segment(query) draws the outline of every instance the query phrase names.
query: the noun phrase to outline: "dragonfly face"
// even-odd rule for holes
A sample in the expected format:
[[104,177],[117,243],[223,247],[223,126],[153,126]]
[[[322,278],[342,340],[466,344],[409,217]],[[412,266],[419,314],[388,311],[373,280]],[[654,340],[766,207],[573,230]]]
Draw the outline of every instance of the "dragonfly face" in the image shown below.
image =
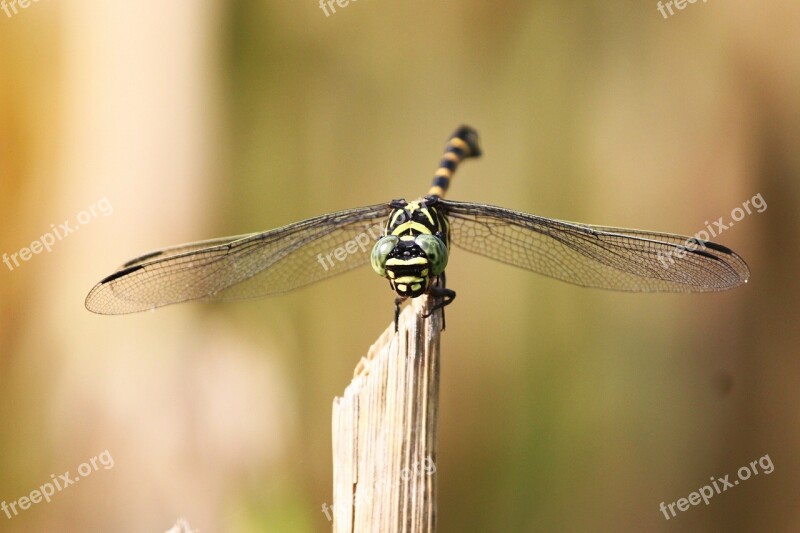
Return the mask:
[[391,203],[393,209],[388,218],[383,236],[376,242],[371,255],[371,264],[376,273],[388,279],[392,288],[400,298],[417,297],[428,292],[434,279],[444,272],[448,259],[449,228],[446,216],[435,206],[439,198],[434,196],[410,202],[403,200],[396,200]]

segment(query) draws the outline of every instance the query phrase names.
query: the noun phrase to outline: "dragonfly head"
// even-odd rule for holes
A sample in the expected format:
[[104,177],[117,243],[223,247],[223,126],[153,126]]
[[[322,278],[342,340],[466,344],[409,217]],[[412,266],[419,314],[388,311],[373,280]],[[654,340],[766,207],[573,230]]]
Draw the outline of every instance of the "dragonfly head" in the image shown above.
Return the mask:
[[448,251],[446,245],[438,236],[427,234],[405,235],[400,237],[393,235],[384,236],[376,242],[371,255],[371,264],[376,273],[389,279],[391,286],[399,296],[415,298],[427,292],[432,280],[444,271],[448,260]]

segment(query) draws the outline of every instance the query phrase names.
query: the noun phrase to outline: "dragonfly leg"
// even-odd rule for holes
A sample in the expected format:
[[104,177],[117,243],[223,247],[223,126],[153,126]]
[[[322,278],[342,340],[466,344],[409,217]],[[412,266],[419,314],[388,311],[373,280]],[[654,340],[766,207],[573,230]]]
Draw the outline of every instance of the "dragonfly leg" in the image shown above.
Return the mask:
[[400,312],[400,308],[401,304],[405,301],[406,298],[398,297],[394,300],[395,307],[394,320],[395,329],[395,333],[399,332],[398,331],[398,325]]
[[432,286],[430,289],[429,294],[436,298],[441,298],[424,317],[427,318],[433,314],[437,309],[442,309],[442,313],[443,329],[445,329],[445,321],[444,308],[448,305],[455,299],[456,295],[455,291],[452,290],[445,287],[446,283],[444,273],[442,273],[437,281],[437,284]]

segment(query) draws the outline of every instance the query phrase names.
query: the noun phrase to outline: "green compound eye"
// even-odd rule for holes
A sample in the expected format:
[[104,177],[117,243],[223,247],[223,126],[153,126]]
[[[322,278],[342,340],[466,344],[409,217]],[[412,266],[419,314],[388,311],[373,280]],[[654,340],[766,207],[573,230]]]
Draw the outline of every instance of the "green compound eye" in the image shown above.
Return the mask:
[[432,275],[439,275],[444,271],[448,261],[448,251],[443,241],[439,238],[433,235],[422,234],[415,237],[415,242],[423,250],[427,257],[431,267]]
[[374,271],[379,275],[383,277],[386,277],[385,265],[388,257],[399,241],[399,238],[395,236],[385,236],[378,240],[374,246],[371,255],[371,265]]

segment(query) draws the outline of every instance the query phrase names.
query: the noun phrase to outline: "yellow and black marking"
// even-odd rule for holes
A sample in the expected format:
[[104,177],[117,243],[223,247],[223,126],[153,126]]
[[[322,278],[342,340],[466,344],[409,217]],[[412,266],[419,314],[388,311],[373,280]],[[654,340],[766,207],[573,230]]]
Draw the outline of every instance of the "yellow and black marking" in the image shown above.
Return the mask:
[[383,234],[374,247],[371,258],[373,270],[388,280],[392,289],[397,293],[396,306],[396,319],[399,312],[399,305],[403,300],[429,294],[442,298],[442,302],[434,306],[433,311],[448,304],[455,298],[455,292],[445,287],[444,270],[448,261],[450,237],[449,223],[440,203],[446,192],[455,171],[462,160],[480,155],[477,132],[470,127],[462,126],[448,139],[443,156],[427,197],[413,201],[395,200],[391,203],[392,210],[388,217]]
[[436,196],[443,199],[448,189],[449,184],[460,162],[468,158],[481,156],[481,151],[478,142],[478,134],[473,128],[466,126],[462,126],[451,136],[446,145],[444,154],[437,170],[431,187],[428,192],[428,196]]
[[[385,236],[394,238],[394,245],[390,252],[384,255],[382,264],[383,270],[393,290],[402,298],[417,297],[428,292],[433,280],[443,268],[442,263],[446,264],[446,253],[449,243],[449,226],[446,218],[435,205],[436,200],[431,198],[412,201],[396,200],[392,202],[393,211],[388,218],[384,231]],[[442,243],[438,246],[425,246],[435,238]]]

